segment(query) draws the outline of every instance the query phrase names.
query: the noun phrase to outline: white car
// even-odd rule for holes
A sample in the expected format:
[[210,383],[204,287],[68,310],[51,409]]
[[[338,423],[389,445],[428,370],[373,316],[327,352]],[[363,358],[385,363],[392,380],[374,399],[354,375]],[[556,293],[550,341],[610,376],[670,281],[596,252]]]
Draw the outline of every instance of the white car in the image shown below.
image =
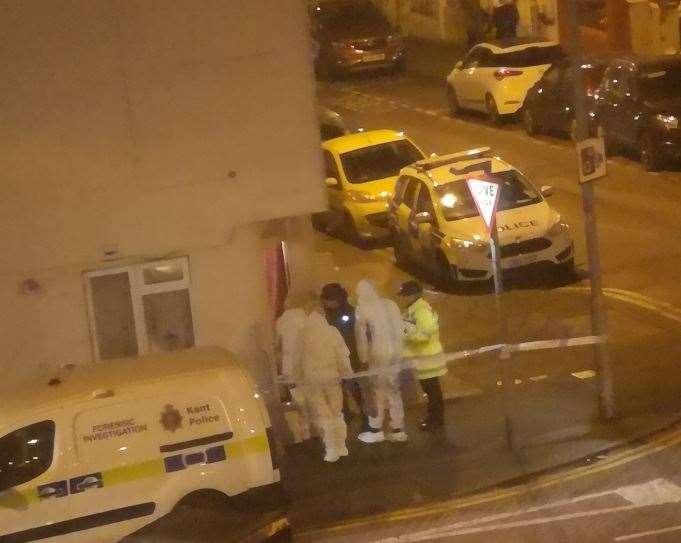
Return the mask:
[[453,117],[462,109],[486,112],[492,122],[497,123],[505,116],[515,114],[522,108],[527,92],[542,76],[552,63],[562,57],[562,52],[558,43],[534,38],[521,38],[480,44],[473,47],[462,61],[458,62],[447,78],[447,95],[450,111]]
[[545,198],[554,192],[550,185],[537,189],[519,170],[497,157],[489,156],[489,148],[483,148],[419,161],[402,169],[391,204],[390,222],[394,237],[395,261],[402,266],[417,267],[434,275],[438,284],[446,288],[458,282],[489,281],[493,272],[490,256],[490,236],[467,185],[467,179],[491,177],[501,184],[496,220],[502,268],[506,270],[522,268],[543,264],[561,273],[571,273],[574,265],[573,242],[568,225],[563,222],[559,213],[548,204]]

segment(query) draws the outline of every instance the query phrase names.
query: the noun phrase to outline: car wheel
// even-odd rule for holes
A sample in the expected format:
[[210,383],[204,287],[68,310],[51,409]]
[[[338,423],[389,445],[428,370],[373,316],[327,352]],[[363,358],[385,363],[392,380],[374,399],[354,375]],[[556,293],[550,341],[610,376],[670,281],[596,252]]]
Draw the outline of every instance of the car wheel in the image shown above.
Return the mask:
[[437,259],[436,278],[436,282],[438,287],[445,291],[453,289],[457,284],[456,272],[455,271],[444,254],[440,253]]
[[562,263],[556,265],[557,275],[558,273],[559,278],[567,280],[572,280],[576,275],[575,271],[575,267],[574,258],[570,258],[570,259]]
[[662,158],[658,148],[652,135],[646,132],[639,139],[639,149],[641,162],[647,171],[658,171],[662,166]]
[[447,89],[447,99],[449,108],[450,116],[455,118],[460,112],[460,106],[456,92],[452,86],[448,84]]
[[363,241],[359,235],[355,222],[350,213],[346,212],[343,217],[342,232],[343,235],[347,241],[361,245]]
[[535,120],[532,111],[528,108],[523,109],[523,123],[526,133],[531,136],[535,135],[539,133],[539,128]]
[[498,110],[497,104],[492,95],[488,94],[485,99],[486,110],[489,119],[493,124],[497,125],[501,123],[501,117]]
[[326,232],[327,228],[328,228],[327,223],[325,219],[324,213],[315,213],[311,215],[311,220],[313,228],[318,231],[322,232]]

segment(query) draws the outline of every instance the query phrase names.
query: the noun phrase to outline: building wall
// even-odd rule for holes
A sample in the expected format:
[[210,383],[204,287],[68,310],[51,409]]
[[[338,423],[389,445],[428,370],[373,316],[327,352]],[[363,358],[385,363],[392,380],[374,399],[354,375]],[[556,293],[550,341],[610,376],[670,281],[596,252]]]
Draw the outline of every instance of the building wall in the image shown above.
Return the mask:
[[[255,368],[264,353],[252,344],[255,331],[268,318],[262,267],[262,230],[269,220],[308,214],[326,207],[321,171],[305,6],[301,0],[97,0],[9,0],[4,2],[0,28],[3,39],[0,94],[3,121],[0,125],[0,161],[3,165],[3,197],[0,201],[0,303],[5,312],[0,340],[1,364],[8,377],[20,377],[67,363],[85,363],[92,359],[82,275],[82,271],[174,255],[189,255],[192,274],[197,344],[220,344],[244,355]],[[42,287],[35,295],[22,294],[21,284],[31,277]]]

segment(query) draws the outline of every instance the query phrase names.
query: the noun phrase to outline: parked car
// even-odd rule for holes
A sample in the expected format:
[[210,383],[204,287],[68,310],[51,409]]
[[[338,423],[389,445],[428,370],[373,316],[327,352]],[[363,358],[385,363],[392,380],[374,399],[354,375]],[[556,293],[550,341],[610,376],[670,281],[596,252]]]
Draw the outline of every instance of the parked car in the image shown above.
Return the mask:
[[609,64],[600,87],[595,95],[598,120],[598,132],[603,136],[610,151],[615,150],[619,147],[631,149],[638,152],[642,163],[649,170],[659,170],[668,159],[681,157],[681,131],[678,124],[681,113],[681,54],[640,59],[624,58],[615,60]]
[[[523,112],[523,122],[527,133],[531,135],[541,132],[551,132],[567,135],[574,139],[575,125],[574,95],[575,87],[575,65],[567,59],[563,59],[554,64],[530,90],[526,97]],[[605,62],[597,60],[590,60],[582,63],[578,68],[582,73],[589,115],[592,126],[595,114],[593,110],[593,97],[602,77],[605,67]]]
[[541,77],[552,64],[563,56],[559,45],[555,42],[532,38],[516,38],[479,44],[473,47],[463,60],[459,61],[447,78],[446,82],[448,105],[452,116],[456,115],[463,109],[486,112],[492,122],[498,123],[505,117],[516,113],[522,108],[527,92]]
[[374,130],[346,135],[323,143],[322,148],[326,170],[326,184],[329,201],[329,212],[315,217],[315,225],[326,229],[339,231],[352,240],[361,241],[384,238],[391,233],[388,229],[388,203],[393,194],[396,179],[400,170],[407,165],[424,158],[424,154],[404,133],[391,130]]
[[559,213],[546,202],[545,197],[552,194],[553,188],[547,185],[538,190],[519,170],[497,157],[491,157],[488,147],[422,160],[406,167],[400,172],[391,206],[390,224],[394,232],[394,252],[397,265],[413,265],[431,273],[442,287],[448,287],[458,282],[472,282],[490,280],[493,272],[490,257],[489,233],[469,190],[467,180],[474,173],[493,178],[502,185],[496,220],[503,269],[529,270],[531,266],[542,264],[555,266],[560,272],[571,272],[574,265],[573,242],[568,225],[563,222]]
[[319,74],[325,77],[341,76],[353,72],[381,69],[401,69],[404,65],[405,46],[402,38],[370,0],[318,0],[310,4],[311,32],[318,51],[316,58],[316,69]]
[[321,140],[324,141],[348,134],[351,132],[350,128],[343,117],[339,113],[322,106],[318,106],[317,113]]
[[[247,520],[252,533],[242,541],[291,540],[272,430],[267,409],[252,380],[236,359],[224,349],[206,347],[117,360],[81,367],[4,394],[0,420],[0,541],[80,541],[113,543],[130,536],[130,541],[166,541],[160,534],[166,525],[175,526],[173,536],[177,535],[177,515],[182,513],[186,529],[201,542],[215,529],[241,530]],[[211,523],[205,527],[180,506],[190,498],[197,508],[213,506],[218,498],[238,509],[248,503],[248,510],[258,513],[235,518],[231,528]]]

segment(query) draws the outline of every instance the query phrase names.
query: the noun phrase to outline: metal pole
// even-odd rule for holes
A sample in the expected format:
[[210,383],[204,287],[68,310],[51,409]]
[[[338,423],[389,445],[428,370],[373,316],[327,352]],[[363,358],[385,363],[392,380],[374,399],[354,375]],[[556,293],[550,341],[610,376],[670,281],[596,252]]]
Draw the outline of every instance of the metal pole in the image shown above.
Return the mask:
[[[494,220],[491,229],[490,244],[493,269],[493,275],[495,291],[495,302],[498,326],[499,342],[505,346],[508,342],[508,329],[502,306],[503,280],[501,260],[496,220]],[[512,405],[511,390],[511,374],[510,369],[511,355],[508,350],[502,349],[499,354],[498,374],[501,380],[502,393],[504,408],[506,440],[509,447],[514,452],[517,448],[510,413]]]
[[[593,182],[581,183],[582,200],[591,289],[591,316],[592,334],[598,336],[607,335],[607,317],[603,297],[595,199],[595,188]],[[571,63],[574,69],[575,86],[574,90],[575,138],[577,143],[589,137],[585,90],[582,71],[579,67],[583,64],[579,25],[578,2],[571,0],[566,1],[568,21],[566,28],[568,34],[563,42],[569,44]],[[599,402],[602,416],[607,420],[612,419],[616,416],[612,372],[607,344],[598,342],[594,347],[594,354],[599,378]]]

